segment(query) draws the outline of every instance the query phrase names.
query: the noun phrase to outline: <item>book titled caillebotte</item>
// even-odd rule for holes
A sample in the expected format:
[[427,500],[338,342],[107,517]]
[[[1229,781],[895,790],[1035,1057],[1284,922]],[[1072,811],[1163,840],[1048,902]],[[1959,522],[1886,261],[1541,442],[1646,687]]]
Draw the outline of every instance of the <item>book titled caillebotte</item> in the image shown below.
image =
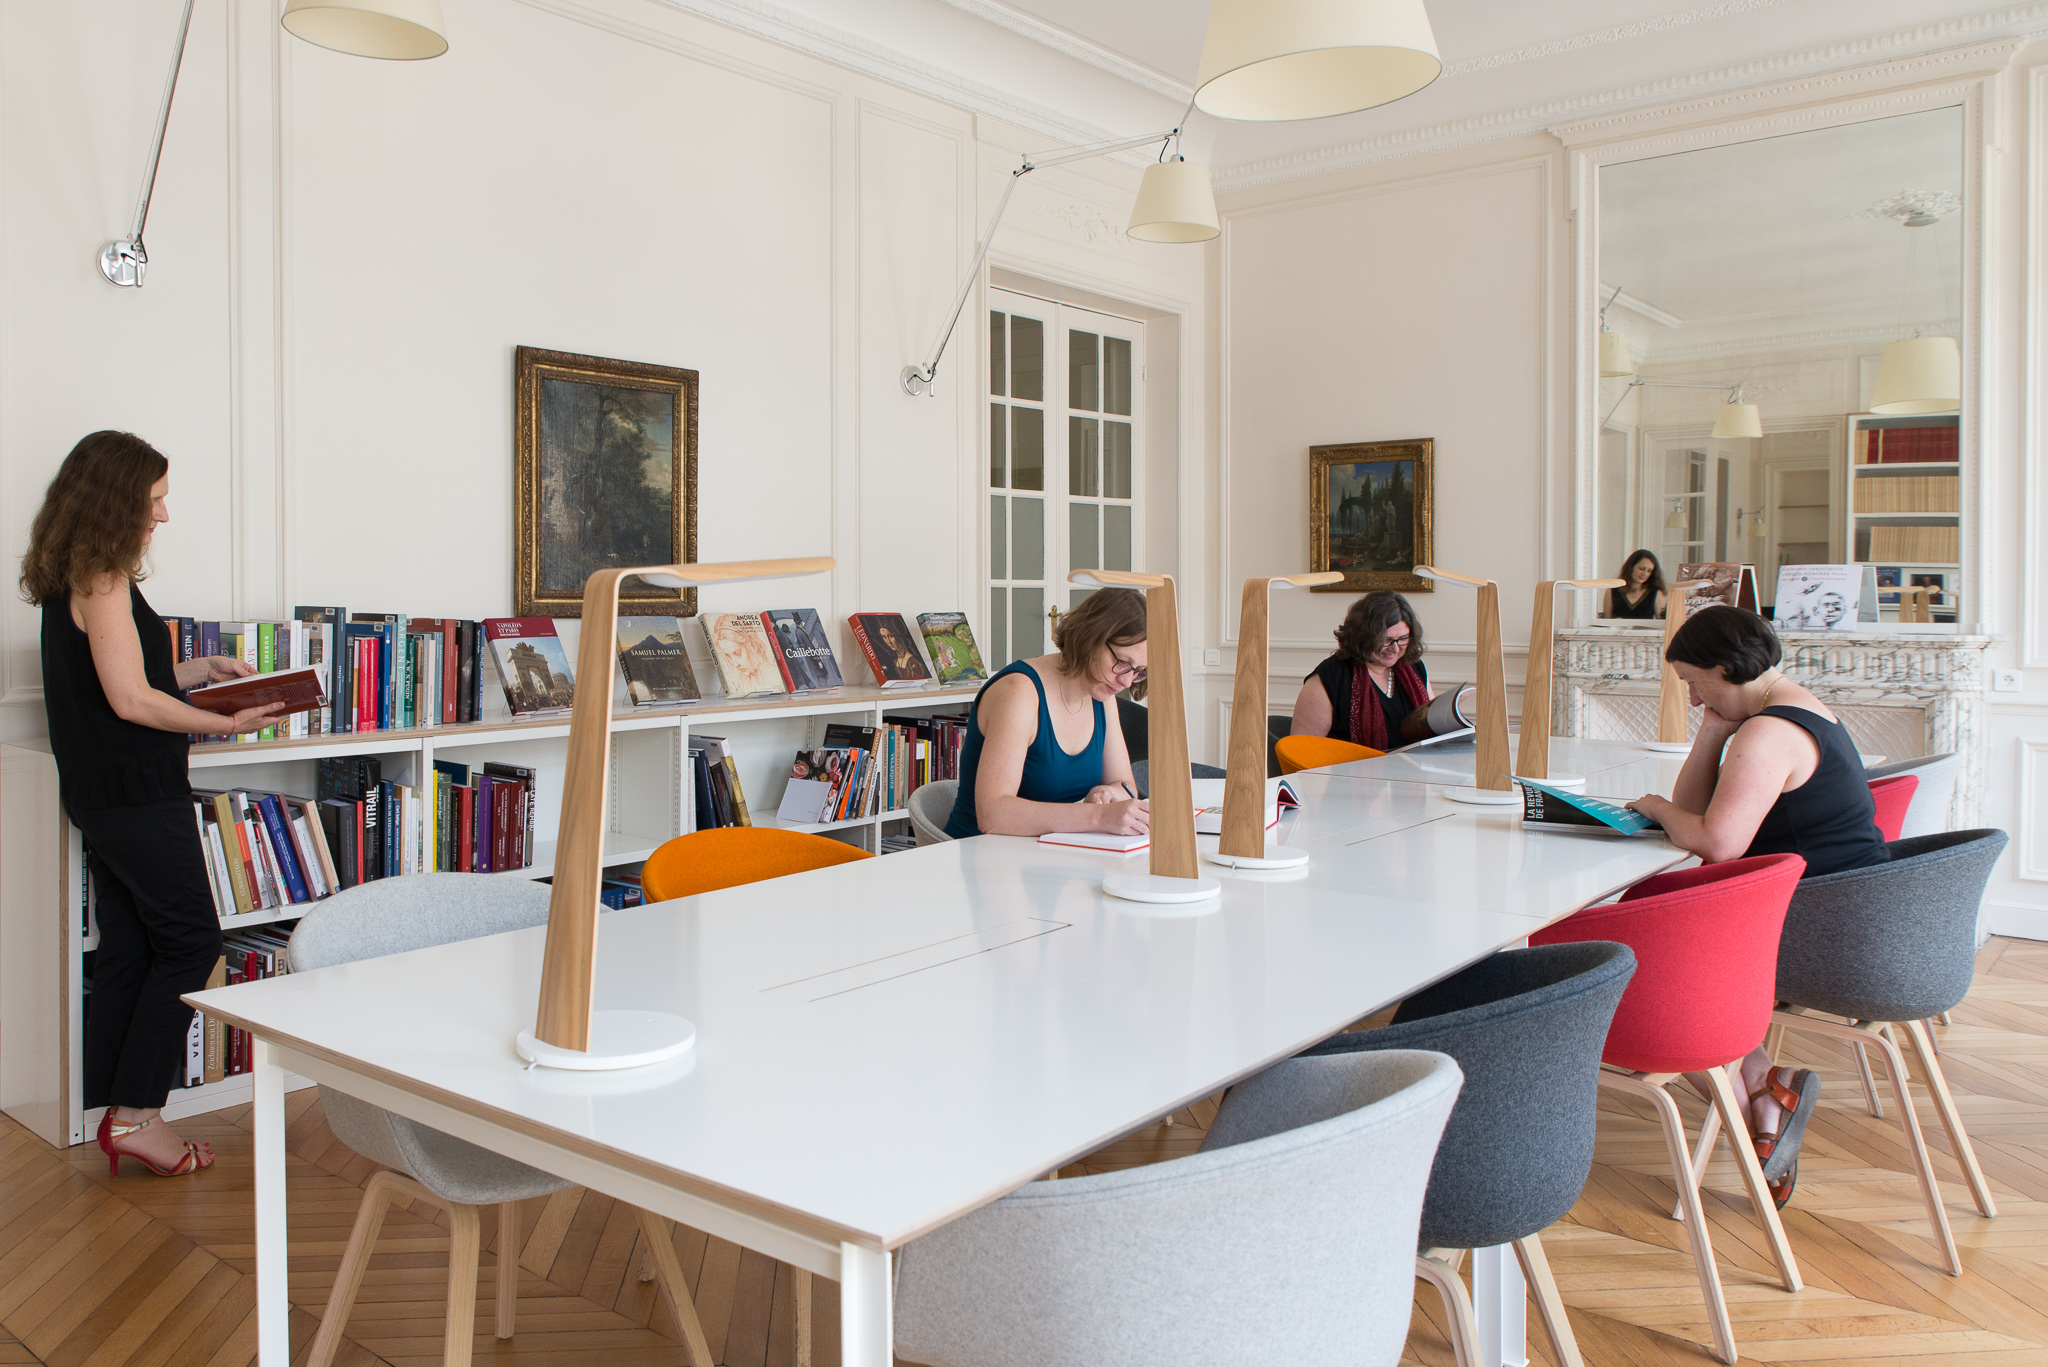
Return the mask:
[[1617,802],[1570,793],[1535,780],[1518,777],[1516,781],[1523,787],[1524,825],[1628,836],[1659,836],[1664,828],[1647,817]]
[[841,688],[844,681],[821,619],[814,608],[768,610],[762,614],[762,622],[774,657],[788,691],[794,694]]

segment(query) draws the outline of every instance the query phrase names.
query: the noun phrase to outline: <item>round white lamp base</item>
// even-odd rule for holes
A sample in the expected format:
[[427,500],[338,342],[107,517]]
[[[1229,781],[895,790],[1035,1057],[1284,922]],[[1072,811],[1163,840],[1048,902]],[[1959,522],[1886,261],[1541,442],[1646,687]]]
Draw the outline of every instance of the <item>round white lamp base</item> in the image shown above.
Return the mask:
[[1444,794],[1449,800],[1470,805],[1491,806],[1522,806],[1522,800],[1519,790],[1515,788],[1503,791],[1473,787],[1455,787],[1444,790]]
[[1205,902],[1220,896],[1221,884],[1217,879],[1204,877],[1186,878],[1134,873],[1112,873],[1103,878],[1103,892],[1124,900],[1155,905],[1181,905]]
[[639,1067],[674,1060],[693,1049],[697,1034],[691,1021],[670,1014],[638,1010],[604,1010],[592,1012],[589,1051],[570,1050],[537,1040],[532,1028],[519,1032],[515,1046],[521,1058],[534,1065],[577,1071],[605,1071]]
[[1265,845],[1262,856],[1244,856],[1222,853],[1218,850],[1210,849],[1202,851],[1202,857],[1207,861],[1227,868],[1253,870],[1289,868],[1306,864],[1310,858],[1309,852],[1293,847],[1269,842]]
[[1551,786],[1569,789],[1577,789],[1585,787],[1586,778],[1582,775],[1564,773],[1531,780]]
[[1685,753],[1691,751],[1692,745],[1690,741],[1678,742],[1651,741],[1643,743],[1645,749],[1660,753]]

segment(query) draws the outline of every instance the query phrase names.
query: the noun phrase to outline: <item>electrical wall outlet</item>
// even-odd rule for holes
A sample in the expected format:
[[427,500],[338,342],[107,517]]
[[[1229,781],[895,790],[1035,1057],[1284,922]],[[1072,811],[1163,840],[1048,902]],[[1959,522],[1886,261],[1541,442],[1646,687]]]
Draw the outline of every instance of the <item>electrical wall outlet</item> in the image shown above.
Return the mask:
[[1208,667],[1221,666],[1221,652],[1217,649],[1206,649],[1204,653],[1204,665]]
[[1996,692],[2021,692],[2023,687],[2023,674],[2021,670],[2000,668],[1992,671],[1991,689]]

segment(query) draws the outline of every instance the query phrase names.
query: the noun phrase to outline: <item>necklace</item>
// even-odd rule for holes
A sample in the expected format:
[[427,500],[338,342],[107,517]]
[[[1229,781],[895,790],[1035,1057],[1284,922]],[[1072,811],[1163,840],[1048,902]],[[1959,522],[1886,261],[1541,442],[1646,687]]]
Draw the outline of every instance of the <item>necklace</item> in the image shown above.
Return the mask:
[[1757,709],[1759,713],[1768,706],[1769,698],[1777,683],[1783,681],[1784,677],[1781,672],[1766,688],[1759,702]]
[[1070,705],[1067,699],[1066,680],[1062,676],[1059,681],[1059,691],[1063,708],[1068,714],[1076,716],[1080,715],[1086,702],[1085,696],[1081,705]]

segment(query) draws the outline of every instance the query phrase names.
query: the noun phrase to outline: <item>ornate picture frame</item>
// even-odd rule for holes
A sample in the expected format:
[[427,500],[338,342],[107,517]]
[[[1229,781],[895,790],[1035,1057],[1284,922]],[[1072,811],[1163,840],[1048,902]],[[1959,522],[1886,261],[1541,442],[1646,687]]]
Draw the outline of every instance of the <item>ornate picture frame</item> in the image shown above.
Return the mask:
[[1342,583],[1315,586],[1311,592],[1354,594],[1383,588],[1410,593],[1433,592],[1433,582],[1413,574],[1412,566],[1433,564],[1433,438],[1312,446],[1310,450],[1310,567],[1313,572],[1337,571],[1345,574]]
[[[697,371],[520,346],[515,351],[515,483],[514,616],[580,617],[584,583],[591,572],[613,566],[687,563],[696,560],[697,512],[698,375]],[[625,615],[695,615],[696,590],[659,588],[633,577],[622,584],[618,610]]]

